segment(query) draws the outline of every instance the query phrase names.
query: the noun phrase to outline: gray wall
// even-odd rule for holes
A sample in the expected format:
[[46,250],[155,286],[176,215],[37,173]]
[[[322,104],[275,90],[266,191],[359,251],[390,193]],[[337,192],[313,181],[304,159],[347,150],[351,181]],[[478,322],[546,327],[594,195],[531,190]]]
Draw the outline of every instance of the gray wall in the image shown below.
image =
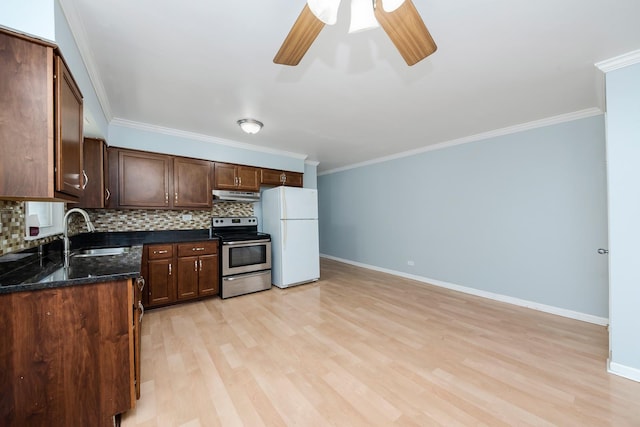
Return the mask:
[[603,115],[588,118],[442,149],[318,177],[320,242],[321,253],[342,259],[599,317],[608,317],[607,261],[595,251],[607,245],[604,125]]
[[607,125],[607,151],[609,192],[610,282],[611,313],[610,320],[610,346],[611,350],[610,367],[612,371],[640,381],[640,267],[640,173],[640,63],[606,73]]

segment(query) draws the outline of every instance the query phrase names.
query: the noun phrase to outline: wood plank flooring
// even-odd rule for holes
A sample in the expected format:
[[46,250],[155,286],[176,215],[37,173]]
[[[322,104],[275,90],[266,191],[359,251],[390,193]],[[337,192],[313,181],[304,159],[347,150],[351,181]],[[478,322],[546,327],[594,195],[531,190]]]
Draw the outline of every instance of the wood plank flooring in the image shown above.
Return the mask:
[[218,298],[147,312],[142,327],[142,396],[136,408],[123,416],[122,426],[422,426],[442,425],[447,426],[640,426],[640,384],[606,373],[608,345],[607,328],[459,293],[325,259],[321,260],[321,281],[284,290],[277,289],[224,300]]

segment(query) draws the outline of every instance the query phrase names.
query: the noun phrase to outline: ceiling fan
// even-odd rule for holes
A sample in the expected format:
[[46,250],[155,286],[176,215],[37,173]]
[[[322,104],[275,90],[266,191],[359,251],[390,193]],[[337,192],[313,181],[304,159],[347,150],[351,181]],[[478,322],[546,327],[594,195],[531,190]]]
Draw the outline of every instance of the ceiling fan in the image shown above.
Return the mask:
[[[373,27],[378,25],[382,27],[396,47],[401,55],[409,66],[413,65],[436,51],[437,47],[419,14],[411,0],[351,0],[351,27],[349,32],[354,32]],[[336,22],[340,0],[308,0],[276,55],[273,61],[278,64],[294,66],[298,64],[326,23],[330,26]]]

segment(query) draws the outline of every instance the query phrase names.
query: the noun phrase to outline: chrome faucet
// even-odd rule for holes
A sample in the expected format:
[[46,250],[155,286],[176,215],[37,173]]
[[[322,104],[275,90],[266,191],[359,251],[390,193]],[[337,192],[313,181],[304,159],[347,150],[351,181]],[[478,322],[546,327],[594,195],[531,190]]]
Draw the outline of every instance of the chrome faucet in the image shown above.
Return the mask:
[[85,221],[89,232],[94,232],[95,228],[91,222],[88,214],[85,210],[78,208],[72,208],[66,212],[63,221],[63,233],[64,249],[63,253],[64,259],[64,266],[65,268],[69,267],[70,245],[70,241],[68,235],[68,218],[74,213],[80,213],[83,217]]

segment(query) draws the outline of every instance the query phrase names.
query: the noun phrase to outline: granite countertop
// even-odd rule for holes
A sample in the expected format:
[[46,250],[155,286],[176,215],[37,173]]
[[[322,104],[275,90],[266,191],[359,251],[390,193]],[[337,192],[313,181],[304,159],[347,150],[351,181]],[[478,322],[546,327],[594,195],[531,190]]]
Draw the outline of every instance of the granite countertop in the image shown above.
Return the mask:
[[62,257],[62,242],[58,240],[45,245],[20,252],[0,256],[0,294],[94,283],[140,277],[143,244],[187,242],[191,241],[218,240],[210,235],[209,230],[200,230],[150,231],[85,233],[71,237],[71,250],[73,254],[83,249],[100,248],[127,247],[126,251],[120,254],[85,257],[71,256],[69,267],[65,269]]

